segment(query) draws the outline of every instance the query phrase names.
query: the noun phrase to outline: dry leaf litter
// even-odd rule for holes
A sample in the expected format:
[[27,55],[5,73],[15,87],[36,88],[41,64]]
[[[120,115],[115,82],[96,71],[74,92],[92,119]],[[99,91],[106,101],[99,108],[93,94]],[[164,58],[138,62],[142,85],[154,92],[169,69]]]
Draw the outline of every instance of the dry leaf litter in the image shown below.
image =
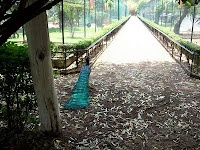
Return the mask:
[[193,79],[187,76],[179,64],[177,64],[143,24],[136,17],[132,17],[119,32],[115,39],[97,61],[92,70],[89,83],[91,99],[89,106],[84,109],[74,111],[70,110],[64,110],[63,105],[69,97],[78,78],[79,75],[57,76],[55,80],[59,99],[61,106],[61,113],[63,129],[62,136],[54,142],[57,148],[63,149],[100,150],[117,150],[168,149],[190,149],[188,150],[200,149],[200,80]]
[[200,106],[199,102],[200,98],[200,81],[189,77],[185,73],[178,64],[166,62],[146,62],[142,63],[118,65],[114,64],[97,63],[92,71],[90,78],[90,89],[91,101],[89,107],[79,110],[63,110],[63,103],[68,99],[78,78],[78,75],[56,76],[56,83],[60,104],[61,102],[61,112],[63,128],[63,135],[60,141],[64,143],[61,148],[67,147],[73,149],[114,149],[118,150],[123,149],[194,149],[200,147]]

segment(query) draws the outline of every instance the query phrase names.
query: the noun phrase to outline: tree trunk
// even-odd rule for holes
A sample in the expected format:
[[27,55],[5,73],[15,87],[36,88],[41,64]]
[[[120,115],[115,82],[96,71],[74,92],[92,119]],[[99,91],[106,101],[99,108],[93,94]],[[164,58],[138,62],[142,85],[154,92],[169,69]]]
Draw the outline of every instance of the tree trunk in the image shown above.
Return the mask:
[[73,25],[70,25],[70,32],[71,38],[74,38],[74,29]]
[[182,22],[188,13],[189,12],[189,8],[184,6],[184,10],[181,16],[180,17],[180,18],[176,24],[175,23],[174,29],[175,30],[173,30],[175,34],[179,34],[180,32],[180,27]]
[[[26,24],[26,29],[28,44],[30,64],[31,66],[31,71],[33,80],[34,88],[36,95],[38,103],[40,123],[41,123],[41,131],[52,134],[56,134],[60,132],[61,130],[61,123],[58,103],[57,96],[55,89],[51,59],[50,47],[50,43],[48,29],[48,25],[46,12],[44,12],[30,21]],[[30,3],[32,3],[36,0],[29,0]]]
[[159,24],[160,16],[163,10],[160,9],[159,11],[158,9],[155,15],[155,23],[158,24]]

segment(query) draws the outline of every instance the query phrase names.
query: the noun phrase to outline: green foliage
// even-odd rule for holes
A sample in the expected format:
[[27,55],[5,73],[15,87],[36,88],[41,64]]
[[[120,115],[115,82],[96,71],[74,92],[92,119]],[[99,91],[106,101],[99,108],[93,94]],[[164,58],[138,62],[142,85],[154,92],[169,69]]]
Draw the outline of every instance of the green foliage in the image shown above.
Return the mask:
[[[80,4],[79,5],[80,1],[76,0],[74,0],[73,3],[64,2],[63,5],[63,11],[64,27],[65,27],[69,26],[70,28],[69,32],[70,30],[71,37],[74,37],[75,29],[77,26],[80,19],[80,16],[83,12],[84,5]],[[62,21],[62,16],[61,9],[61,5],[56,5],[55,10],[56,10],[59,21],[59,25],[61,29]]]
[[[182,2],[186,7],[190,8],[192,6],[198,5],[200,2],[200,0],[182,0]],[[179,3],[179,0],[176,0],[177,3]]]
[[70,27],[70,31],[71,37],[74,37],[75,29],[74,29],[78,24],[80,17],[80,13],[84,12],[83,11],[83,5],[77,4],[73,4],[65,2],[64,3],[64,8],[63,6],[64,12],[64,17]]
[[111,8],[113,4],[114,0],[106,0],[104,1],[109,4],[107,5]]
[[[18,63],[16,65],[17,65],[22,62],[23,63],[27,62],[28,61],[28,57],[27,57],[23,57],[27,55],[28,56],[27,45],[22,46],[18,46],[17,44],[10,42],[3,44],[0,48],[0,54],[1,58],[0,56],[1,62],[0,60],[0,65],[2,68],[0,71],[3,71],[3,69],[8,68],[5,66],[11,65],[15,65],[14,63]],[[18,60],[20,61],[17,61]],[[3,72],[0,72],[1,73]]]
[[77,4],[73,4],[65,2],[64,3],[64,7],[63,7],[65,15],[66,15],[67,19],[67,21],[69,21],[76,20],[76,22],[78,18],[79,20],[79,16],[78,12],[82,12],[84,7],[82,6],[84,5]]
[[187,48],[196,52],[200,54],[200,46],[197,45],[188,41],[186,41],[182,39],[181,38],[179,42]]
[[[189,8],[192,6],[196,5],[200,3],[200,0],[182,0],[183,4],[185,4],[185,6],[187,6]],[[178,0],[175,1],[180,2]]]
[[52,42],[50,40],[50,47],[51,53],[52,53],[56,51],[56,45]]
[[137,11],[138,11],[150,1],[148,0],[141,0],[138,2]]
[[7,42],[0,46],[0,120],[6,121],[7,124],[9,128],[13,130],[22,131],[24,127],[27,122],[31,122],[31,116],[29,116],[29,113],[32,112],[33,108],[36,108],[36,100],[34,92],[32,80],[30,72],[29,60],[28,55],[28,49],[27,45],[20,46],[15,43],[11,42]]

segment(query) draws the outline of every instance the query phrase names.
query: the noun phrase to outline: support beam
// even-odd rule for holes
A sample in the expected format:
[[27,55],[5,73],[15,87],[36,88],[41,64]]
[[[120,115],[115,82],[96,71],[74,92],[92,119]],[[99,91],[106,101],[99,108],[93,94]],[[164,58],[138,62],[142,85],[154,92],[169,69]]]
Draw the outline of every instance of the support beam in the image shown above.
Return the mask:
[[192,25],[191,38],[191,44],[192,42],[193,36],[194,24],[195,17],[196,13],[196,8],[194,4],[194,10],[193,14],[194,12],[193,17]]
[[84,0],[84,37],[86,37],[86,0]]
[[96,22],[97,24],[96,19],[96,10],[97,4],[97,0],[95,0],[95,33],[96,31],[96,26],[97,28]]
[[64,1],[62,0],[62,3],[61,1],[62,4],[61,5],[62,9],[61,7],[62,11],[61,9],[62,13],[62,44],[64,44],[64,13],[63,6],[64,8],[63,4],[64,6]]
[[118,20],[120,20],[120,8],[119,1],[121,0],[118,0]]

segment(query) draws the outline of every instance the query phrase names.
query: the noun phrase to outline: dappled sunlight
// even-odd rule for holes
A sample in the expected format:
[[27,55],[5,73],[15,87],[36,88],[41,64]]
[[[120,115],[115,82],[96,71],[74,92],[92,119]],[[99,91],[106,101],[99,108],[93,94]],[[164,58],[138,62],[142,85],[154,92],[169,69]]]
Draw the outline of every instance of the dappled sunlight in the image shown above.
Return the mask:
[[131,17],[131,18],[120,31],[117,36],[114,40],[105,51],[99,58],[96,62],[106,62],[118,64],[131,63],[137,63],[149,61],[150,62],[175,62],[162,46],[154,37],[142,23],[135,17]]

